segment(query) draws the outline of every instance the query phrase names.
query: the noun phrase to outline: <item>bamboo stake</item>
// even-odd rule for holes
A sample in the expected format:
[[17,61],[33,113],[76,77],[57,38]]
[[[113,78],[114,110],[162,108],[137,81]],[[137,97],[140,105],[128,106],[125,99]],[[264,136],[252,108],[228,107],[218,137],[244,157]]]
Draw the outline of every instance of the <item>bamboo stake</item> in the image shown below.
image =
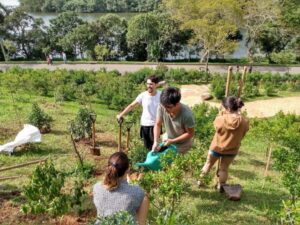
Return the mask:
[[45,162],[48,158],[44,158],[46,159],[37,160],[25,163],[20,164],[13,166],[2,168],[0,168],[0,172],[3,172],[4,171],[13,169],[18,168],[24,167],[29,165],[36,164],[41,162]]
[[17,176],[10,176],[4,177],[0,177],[0,181],[8,180],[13,179],[19,178],[23,176],[21,175]]

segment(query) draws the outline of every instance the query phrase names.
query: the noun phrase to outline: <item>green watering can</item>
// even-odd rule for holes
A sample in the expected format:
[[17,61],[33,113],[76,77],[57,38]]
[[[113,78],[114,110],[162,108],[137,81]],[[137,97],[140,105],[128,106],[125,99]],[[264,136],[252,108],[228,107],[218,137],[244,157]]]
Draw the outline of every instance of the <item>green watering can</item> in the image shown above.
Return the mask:
[[[151,151],[147,154],[147,157],[145,162],[141,163],[136,163],[136,166],[139,167],[145,167],[151,170],[157,171],[161,169],[160,161],[160,157],[163,155],[167,154],[168,152],[172,152],[177,153],[177,149],[175,145],[164,146],[164,142],[160,144],[161,150],[157,152]],[[171,161],[170,162],[171,164]]]

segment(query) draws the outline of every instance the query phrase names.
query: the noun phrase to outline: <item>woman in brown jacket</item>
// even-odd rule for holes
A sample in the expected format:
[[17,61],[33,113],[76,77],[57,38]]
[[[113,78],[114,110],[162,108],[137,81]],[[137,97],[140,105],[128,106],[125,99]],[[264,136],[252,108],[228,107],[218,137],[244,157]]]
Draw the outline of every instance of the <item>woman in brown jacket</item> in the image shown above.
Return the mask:
[[[222,104],[224,109],[216,118],[214,122],[214,126],[216,131],[210,146],[206,163],[202,169],[202,174],[199,176],[202,177],[208,173],[218,159],[220,160],[220,165],[218,173],[218,189],[221,189],[221,186],[225,184],[227,180],[228,176],[228,169],[230,165],[233,161],[239,150],[240,145],[242,140],[246,133],[249,129],[249,121],[243,117],[240,113],[240,109],[245,105],[239,98],[232,96],[223,99]],[[198,181],[198,185],[202,185],[200,181]]]

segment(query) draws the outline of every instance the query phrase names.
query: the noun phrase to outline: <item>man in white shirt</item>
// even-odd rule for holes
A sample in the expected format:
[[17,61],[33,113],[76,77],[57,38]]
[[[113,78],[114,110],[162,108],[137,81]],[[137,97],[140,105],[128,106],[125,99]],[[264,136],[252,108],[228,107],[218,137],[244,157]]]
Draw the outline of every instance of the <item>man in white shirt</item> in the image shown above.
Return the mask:
[[140,93],[135,100],[124,109],[121,113],[117,115],[117,119],[119,120],[125,115],[129,112],[131,111],[139,105],[142,105],[143,109],[141,119],[141,124],[140,135],[144,142],[144,147],[150,150],[151,150],[153,143],[154,138],[153,131],[154,126],[156,119],[157,109],[160,102],[160,96],[161,92],[157,90],[158,82],[159,82],[158,78],[154,75],[151,75],[146,79],[147,91]]

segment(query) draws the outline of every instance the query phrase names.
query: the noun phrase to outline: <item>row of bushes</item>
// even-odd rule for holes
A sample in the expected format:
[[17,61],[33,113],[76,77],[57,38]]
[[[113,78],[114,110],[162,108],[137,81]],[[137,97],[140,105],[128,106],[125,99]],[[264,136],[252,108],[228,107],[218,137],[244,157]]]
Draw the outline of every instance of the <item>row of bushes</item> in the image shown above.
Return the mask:
[[[159,65],[155,70],[148,68],[144,68],[136,72],[127,73],[124,77],[117,71],[110,71],[100,70],[96,72],[92,71],[75,71],[59,70],[51,71],[44,69],[40,70],[24,69],[16,67],[11,69],[4,73],[0,73],[0,85],[6,87],[10,92],[23,91],[29,93],[45,96],[54,96],[57,101],[69,101],[76,100],[83,103],[91,100],[91,97],[96,97],[109,107],[115,109],[120,110],[134,99],[140,91],[144,89],[144,79],[151,74],[155,74],[162,80],[183,84],[186,83],[206,83],[211,82],[211,89],[216,98],[221,99],[225,93],[225,86],[226,78],[225,74],[210,74],[200,70],[170,69],[164,65]],[[300,74],[294,75],[286,74],[282,75],[280,74],[262,73],[256,72],[247,74],[246,82],[243,91],[243,97],[249,98],[264,94],[269,96],[273,95],[279,90],[283,90],[300,91]],[[238,88],[238,82],[241,76],[240,72],[234,75],[231,83],[230,92],[233,95],[237,94]]]
[[[300,91],[300,74],[293,75],[289,74],[285,74],[281,75],[282,74],[263,73],[255,72],[253,73],[247,74],[245,84],[244,82],[242,93],[242,98],[250,98],[258,96],[266,95],[267,96],[271,96],[275,95],[279,91]],[[214,95],[217,99],[222,99],[225,94],[226,80],[226,76],[218,74],[211,77],[211,90]],[[230,95],[237,95],[239,86],[239,80],[241,79],[241,75],[242,74],[238,73],[233,75],[230,85],[230,92],[229,90]]]

